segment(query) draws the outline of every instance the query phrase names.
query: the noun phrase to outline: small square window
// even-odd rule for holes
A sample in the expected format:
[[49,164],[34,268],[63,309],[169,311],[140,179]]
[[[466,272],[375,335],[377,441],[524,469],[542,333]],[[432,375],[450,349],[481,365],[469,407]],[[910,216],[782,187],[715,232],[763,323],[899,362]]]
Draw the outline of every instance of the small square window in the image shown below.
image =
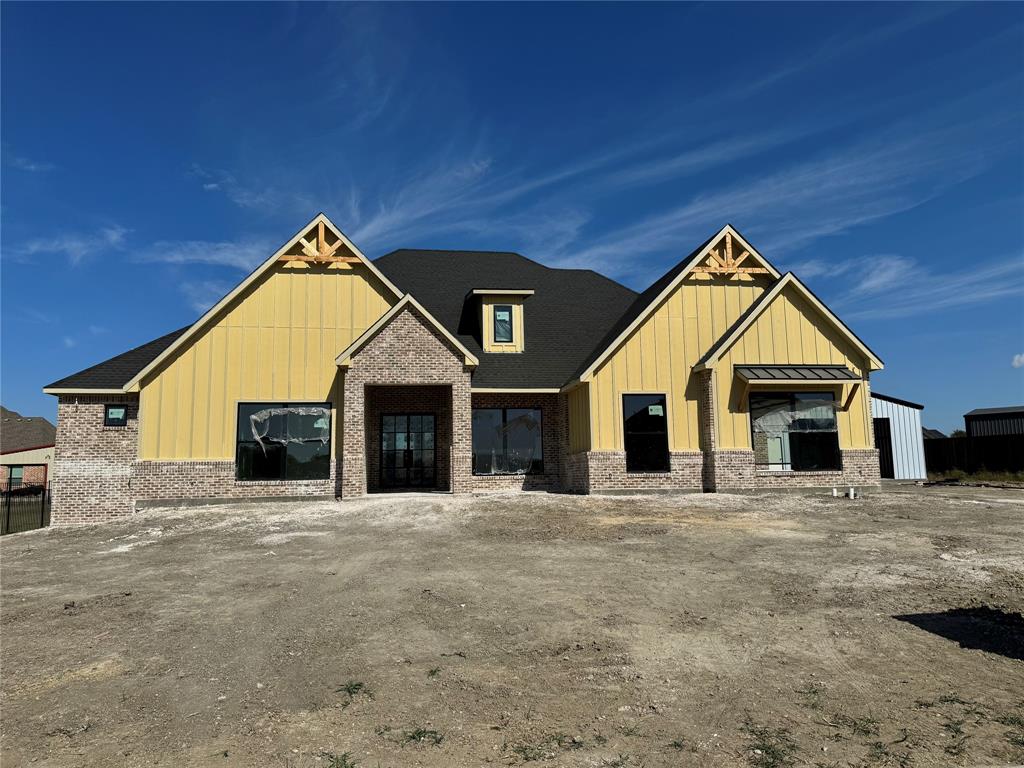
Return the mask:
[[120,405],[105,405],[104,426],[127,426],[127,410],[126,406]]

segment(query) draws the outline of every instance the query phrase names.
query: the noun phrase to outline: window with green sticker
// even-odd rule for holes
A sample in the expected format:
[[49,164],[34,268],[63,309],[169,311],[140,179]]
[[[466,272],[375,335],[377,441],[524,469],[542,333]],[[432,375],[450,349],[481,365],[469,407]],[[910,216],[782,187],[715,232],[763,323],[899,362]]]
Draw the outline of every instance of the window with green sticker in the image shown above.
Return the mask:
[[512,305],[496,305],[493,310],[494,316],[494,323],[493,334],[495,343],[513,343],[513,338]]
[[104,426],[127,426],[127,408],[123,405],[105,405]]

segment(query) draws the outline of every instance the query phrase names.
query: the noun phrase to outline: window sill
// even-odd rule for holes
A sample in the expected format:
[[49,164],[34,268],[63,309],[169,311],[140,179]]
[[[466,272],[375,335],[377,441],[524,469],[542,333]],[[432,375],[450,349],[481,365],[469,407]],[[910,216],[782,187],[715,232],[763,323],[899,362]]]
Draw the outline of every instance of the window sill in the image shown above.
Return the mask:
[[492,477],[496,478],[515,477],[532,477],[541,476],[546,473],[542,471],[537,472],[513,473],[472,473],[472,477]]
[[755,468],[755,471],[758,476],[809,476],[813,475],[824,476],[842,476],[843,469],[827,470],[774,470],[759,468]]
[[628,471],[627,469],[626,475],[635,477],[652,476],[667,476],[672,474],[670,470],[642,471]]
[[293,479],[264,479],[246,480],[235,478],[234,482],[236,485],[249,486],[280,486],[293,485],[301,483],[325,483],[333,481],[330,477],[325,478]]

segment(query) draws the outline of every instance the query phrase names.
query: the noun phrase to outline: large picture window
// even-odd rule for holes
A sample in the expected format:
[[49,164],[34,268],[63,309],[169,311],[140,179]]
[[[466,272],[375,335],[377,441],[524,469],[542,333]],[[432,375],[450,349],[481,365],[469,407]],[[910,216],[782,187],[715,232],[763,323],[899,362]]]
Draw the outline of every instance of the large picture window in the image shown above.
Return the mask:
[[749,402],[755,463],[759,468],[780,471],[832,471],[841,469],[841,465],[834,397],[832,392],[766,392],[750,394]]
[[510,474],[531,474],[543,472],[542,413],[540,409],[504,408],[472,409],[472,423],[473,473],[479,475]]
[[238,480],[290,480],[327,479],[330,475],[331,404],[240,403],[238,408],[236,460],[236,476]]
[[666,396],[662,394],[632,394],[623,396],[624,436],[627,472],[668,472],[670,468],[667,420],[667,409]]

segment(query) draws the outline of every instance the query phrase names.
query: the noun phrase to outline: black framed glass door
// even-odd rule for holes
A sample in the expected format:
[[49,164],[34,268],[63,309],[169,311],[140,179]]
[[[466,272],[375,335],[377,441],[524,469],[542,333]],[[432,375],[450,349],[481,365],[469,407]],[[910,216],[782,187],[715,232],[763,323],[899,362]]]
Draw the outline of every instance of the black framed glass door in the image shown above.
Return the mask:
[[381,422],[381,455],[380,474],[382,486],[387,488],[420,487],[432,488],[436,486],[435,457],[435,414],[405,414],[383,414]]

